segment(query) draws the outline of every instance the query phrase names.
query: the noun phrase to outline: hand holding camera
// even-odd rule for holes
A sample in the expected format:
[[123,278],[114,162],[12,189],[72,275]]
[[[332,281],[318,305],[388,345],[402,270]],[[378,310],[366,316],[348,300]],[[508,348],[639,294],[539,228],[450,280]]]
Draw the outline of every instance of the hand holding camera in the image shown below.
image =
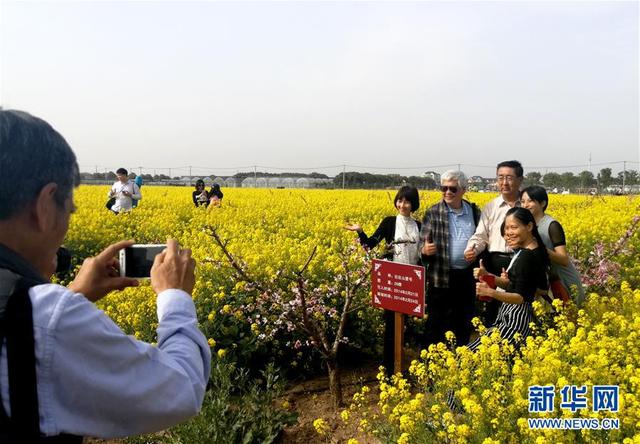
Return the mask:
[[88,299],[94,302],[100,299],[110,292],[116,290],[121,290],[125,288],[138,285],[138,281],[132,278],[120,276],[120,265],[116,255],[121,249],[134,245],[133,241],[128,240],[112,244],[95,257],[86,258],[74,281],[67,287],[73,291],[82,294]]
[[[97,256],[85,260],[75,279],[68,288],[75,292],[83,294],[88,299],[94,302],[100,299],[110,292],[138,285],[138,278],[144,278],[150,275],[152,287],[157,294],[167,289],[180,289],[191,294],[195,284],[195,261],[191,257],[191,249],[180,249],[176,240],[169,239],[166,246],[162,245],[136,245],[130,240],[119,242],[109,246]],[[119,252],[120,260],[116,257]]]
[[168,238],[166,250],[156,256],[151,271],[151,283],[154,291],[158,294],[167,289],[181,289],[190,294],[192,293],[195,283],[195,261],[191,256],[191,249],[180,249],[176,240]]

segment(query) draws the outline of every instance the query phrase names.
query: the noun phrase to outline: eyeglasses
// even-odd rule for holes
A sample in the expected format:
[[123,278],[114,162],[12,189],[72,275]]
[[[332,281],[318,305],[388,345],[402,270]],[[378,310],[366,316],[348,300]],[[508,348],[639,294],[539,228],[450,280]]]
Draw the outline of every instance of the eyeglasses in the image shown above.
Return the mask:
[[516,177],[508,175],[506,176],[502,176],[502,175],[497,177],[497,181],[500,182],[505,182],[512,183],[515,181]]
[[457,193],[459,188],[456,186],[441,186],[440,188],[443,193],[445,193],[448,191],[449,191],[454,194]]

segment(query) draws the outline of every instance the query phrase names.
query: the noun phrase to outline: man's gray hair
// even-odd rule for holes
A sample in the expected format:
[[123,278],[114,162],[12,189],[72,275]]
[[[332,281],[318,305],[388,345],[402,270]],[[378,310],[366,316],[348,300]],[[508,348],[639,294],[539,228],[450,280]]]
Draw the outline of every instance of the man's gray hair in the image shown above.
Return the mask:
[[441,183],[442,185],[445,181],[449,181],[453,180],[457,181],[458,186],[464,189],[467,189],[468,183],[467,176],[461,171],[453,170],[449,170],[441,175]]
[[0,110],[0,220],[6,220],[21,211],[36,198],[43,187],[49,183],[55,183],[58,187],[54,196],[57,205],[63,209],[66,198],[72,196],[73,188],[80,184],[79,169],[75,155],[63,137],[43,120],[24,112],[12,110]]

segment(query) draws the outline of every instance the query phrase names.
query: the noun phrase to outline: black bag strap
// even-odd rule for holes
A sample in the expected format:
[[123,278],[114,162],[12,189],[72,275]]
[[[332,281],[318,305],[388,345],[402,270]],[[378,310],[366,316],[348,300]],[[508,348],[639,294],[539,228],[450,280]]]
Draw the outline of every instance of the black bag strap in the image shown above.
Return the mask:
[[28,294],[30,286],[23,278],[17,282],[14,292],[7,302],[4,323],[4,335],[6,340],[8,367],[9,391],[11,410],[10,428],[29,441],[37,440],[40,436],[36,372],[35,347],[31,301]]
[[21,277],[16,283],[14,292],[10,295],[6,303],[4,315],[0,320],[0,344],[6,340],[11,417],[9,418],[4,408],[0,393],[0,442],[10,444],[27,442],[57,444],[81,444],[84,439],[80,436],[64,434],[47,437],[41,435],[39,424],[39,408],[37,388],[34,332],[31,300],[28,293],[30,288],[38,283]]

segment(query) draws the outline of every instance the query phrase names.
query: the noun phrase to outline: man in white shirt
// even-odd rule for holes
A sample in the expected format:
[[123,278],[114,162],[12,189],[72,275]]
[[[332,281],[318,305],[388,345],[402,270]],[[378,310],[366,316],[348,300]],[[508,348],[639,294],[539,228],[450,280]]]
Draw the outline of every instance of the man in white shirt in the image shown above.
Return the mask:
[[124,334],[116,324],[92,303],[110,292],[137,285],[137,280],[119,276],[116,252],[134,242],[123,241],[110,246],[96,257],[86,259],[73,282],[67,287],[49,283],[49,278],[55,269],[56,253],[67,232],[70,216],[74,209],[73,190],[79,183],[78,165],[74,154],[62,136],[44,121],[19,111],[0,110],[0,189],[13,189],[14,193],[0,193],[0,443],[81,443],[83,436],[114,438],[162,430],[197,414],[202,404],[210,371],[211,353],[205,337],[198,329],[195,308],[190,294],[195,282],[193,261],[190,250],[181,249],[174,240],[167,240],[167,250],[156,256],[151,273],[151,285],[157,296],[158,318],[157,347]]
[[118,179],[113,185],[108,194],[108,198],[115,198],[115,202],[111,209],[113,212],[118,213],[125,211],[130,211],[133,207],[133,200],[137,201],[142,199],[140,189],[133,180],[129,180],[127,170],[123,168],[120,168],[115,172]]
[[[483,259],[483,264],[490,273],[500,276],[503,268],[506,269],[509,265],[512,254],[512,250],[507,245],[501,234],[500,228],[509,209],[515,206],[521,206],[520,197],[520,189],[523,179],[523,168],[519,161],[503,161],[497,165],[497,181],[501,194],[486,204],[482,211],[481,218],[474,234],[468,241],[464,255],[466,260],[471,263],[478,259],[481,253],[486,252]],[[496,317],[500,302],[495,300],[486,303],[486,309],[484,315],[485,324],[488,326],[492,324]]]

